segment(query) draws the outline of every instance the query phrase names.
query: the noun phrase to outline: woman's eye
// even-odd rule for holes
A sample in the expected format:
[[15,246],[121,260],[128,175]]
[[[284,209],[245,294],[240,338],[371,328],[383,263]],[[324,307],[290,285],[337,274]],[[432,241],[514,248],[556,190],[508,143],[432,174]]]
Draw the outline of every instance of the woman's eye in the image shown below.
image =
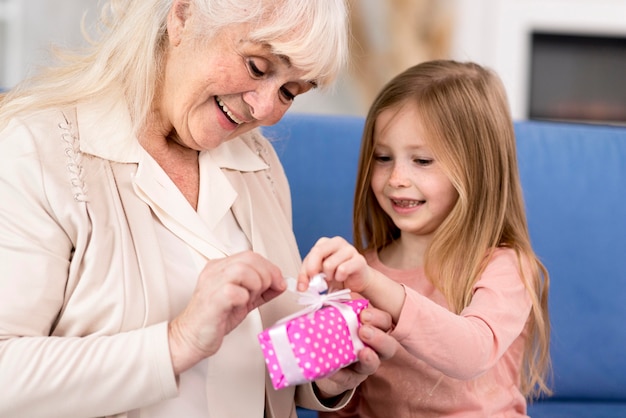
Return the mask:
[[257,77],[261,77],[265,75],[265,72],[260,69],[257,65],[254,60],[250,59],[248,61],[248,65],[253,76]]
[[296,95],[292,93],[285,87],[281,87],[280,90],[281,93],[285,99],[289,101],[293,101],[295,99]]
[[373,161],[382,162],[386,162],[391,161],[391,157],[386,155],[379,154],[375,154],[373,158],[375,160]]

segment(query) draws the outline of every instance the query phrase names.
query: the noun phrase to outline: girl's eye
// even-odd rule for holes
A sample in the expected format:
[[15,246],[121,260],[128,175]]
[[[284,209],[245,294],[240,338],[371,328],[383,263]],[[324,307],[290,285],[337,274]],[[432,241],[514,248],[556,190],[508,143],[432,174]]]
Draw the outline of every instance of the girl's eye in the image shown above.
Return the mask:
[[257,77],[261,77],[265,75],[265,72],[260,69],[257,65],[255,61],[249,58],[248,62],[248,66],[253,76]]
[[379,154],[374,154],[373,159],[378,162],[387,162],[391,161],[391,157],[387,155]]
[[288,101],[292,101],[295,99],[296,95],[292,93],[291,92],[290,90],[283,86],[283,87],[280,88],[280,91],[284,98]]
[[421,166],[427,166],[433,163],[433,160],[431,159],[421,158],[418,158],[414,159],[414,161],[415,163]]

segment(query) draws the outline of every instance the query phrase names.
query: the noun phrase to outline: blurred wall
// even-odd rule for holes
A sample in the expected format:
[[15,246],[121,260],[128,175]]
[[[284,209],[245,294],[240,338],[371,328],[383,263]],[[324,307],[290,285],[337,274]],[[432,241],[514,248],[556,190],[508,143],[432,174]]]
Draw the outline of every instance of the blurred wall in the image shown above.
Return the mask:
[[[626,0],[348,0],[351,8],[352,42],[350,67],[340,77],[334,88],[328,91],[313,91],[297,98],[290,112],[335,113],[364,115],[374,96],[386,81],[407,67],[423,60],[435,58],[450,58],[475,61],[495,69],[502,77],[509,96],[514,118],[526,118],[526,105],[528,97],[529,33],[534,29],[571,33],[612,34],[626,37]],[[38,63],[45,62],[49,44],[78,45],[82,42],[80,24],[84,15],[88,26],[96,19],[99,0],[0,0],[0,86],[9,87],[21,79]]]
[[455,0],[349,0],[351,29],[352,35],[350,64],[348,69],[341,77],[334,90],[327,92],[316,92],[297,98],[291,111],[313,111],[319,113],[338,113],[364,115],[378,92],[387,81],[406,68],[425,60],[440,58],[450,58],[452,50],[453,36],[457,17]]
[[51,45],[68,46],[81,45],[83,41],[81,30],[81,22],[84,18],[88,25],[95,21],[98,14],[98,0],[0,0],[0,86],[12,86],[24,77],[37,65],[45,62],[49,57],[48,49]]
[[[456,0],[348,0],[351,9],[352,41],[350,69],[341,75],[333,90],[309,93],[296,99],[292,111],[323,113],[364,114],[375,94],[389,78],[410,65],[424,59],[447,56],[452,32],[452,6]],[[86,25],[92,24],[98,15],[98,0],[0,0],[0,77],[0,86],[10,87],[34,69],[37,64],[46,62],[49,57],[48,49],[51,45],[72,46],[82,44],[81,21],[84,17]]]

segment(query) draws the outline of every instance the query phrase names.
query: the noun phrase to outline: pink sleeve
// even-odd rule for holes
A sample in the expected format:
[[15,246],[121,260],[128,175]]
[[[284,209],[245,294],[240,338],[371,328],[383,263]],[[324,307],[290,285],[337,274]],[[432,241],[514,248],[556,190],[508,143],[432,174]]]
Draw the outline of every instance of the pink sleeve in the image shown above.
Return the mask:
[[470,305],[457,315],[414,290],[405,286],[406,298],[398,323],[392,334],[408,352],[450,377],[463,380],[476,378],[494,365],[523,331],[531,308],[531,300],[519,274],[517,257],[512,249],[499,249],[494,254],[489,264],[474,288],[474,294]]

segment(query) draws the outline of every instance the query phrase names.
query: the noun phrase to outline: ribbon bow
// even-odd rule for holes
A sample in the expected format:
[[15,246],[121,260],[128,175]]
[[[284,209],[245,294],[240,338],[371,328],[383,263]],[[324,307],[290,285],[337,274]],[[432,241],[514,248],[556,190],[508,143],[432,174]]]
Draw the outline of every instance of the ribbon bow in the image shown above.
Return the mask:
[[278,323],[283,323],[295,318],[318,310],[325,306],[334,306],[340,309],[344,306],[339,303],[351,300],[350,293],[350,288],[328,293],[328,285],[325,279],[325,273],[319,273],[311,278],[308,289],[304,292],[296,291],[296,279],[290,278],[286,278],[288,285],[288,289],[299,294],[298,303],[307,307],[278,321]]

